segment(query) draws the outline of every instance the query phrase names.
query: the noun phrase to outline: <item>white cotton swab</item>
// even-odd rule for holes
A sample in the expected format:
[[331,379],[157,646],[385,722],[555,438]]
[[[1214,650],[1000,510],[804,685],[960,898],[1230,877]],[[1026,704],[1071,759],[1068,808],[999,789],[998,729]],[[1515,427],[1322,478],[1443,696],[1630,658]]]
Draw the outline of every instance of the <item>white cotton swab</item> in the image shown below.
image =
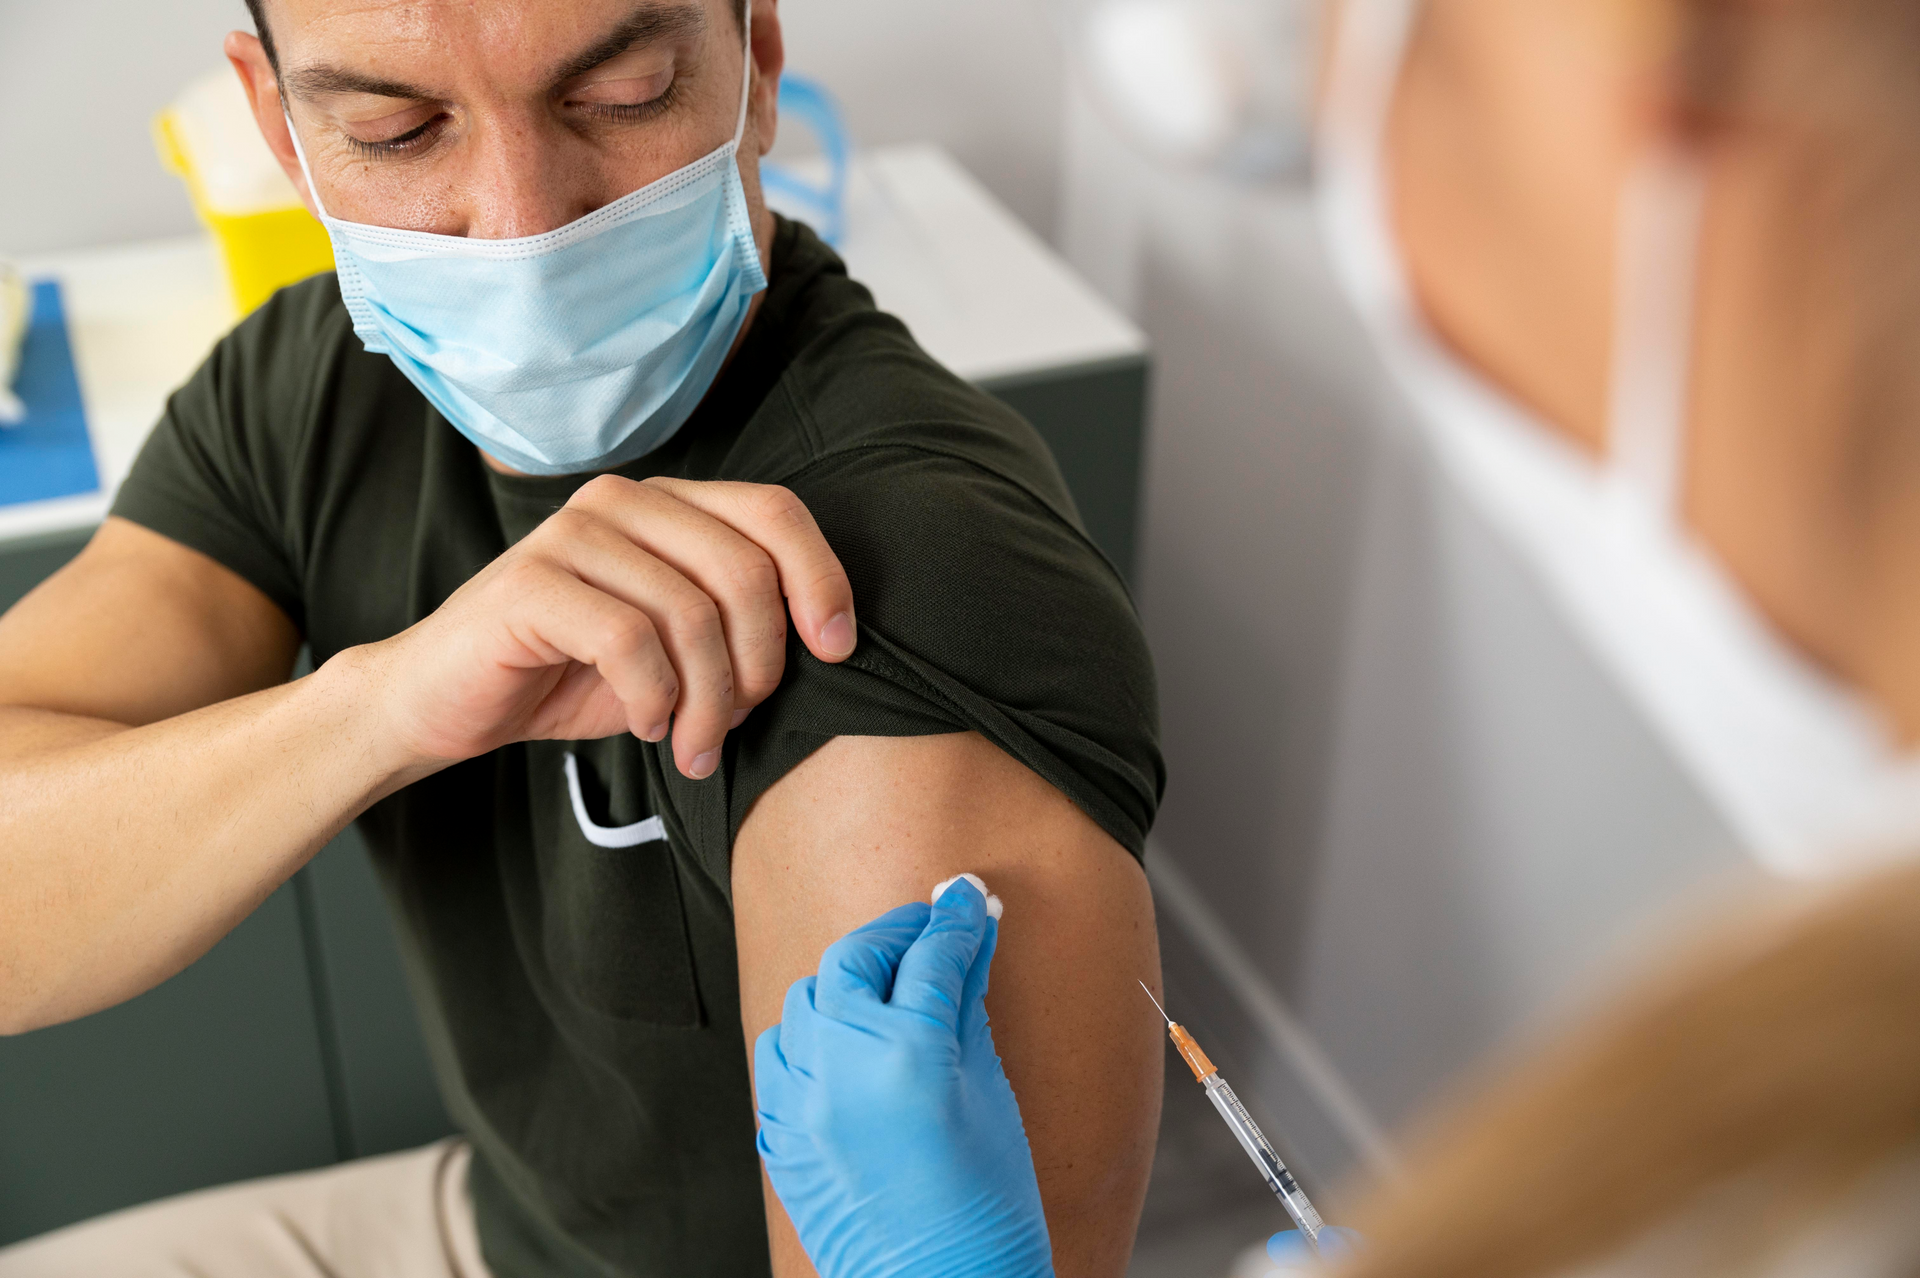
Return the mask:
[[973,873],[964,873],[942,880],[934,886],[930,899],[933,903],[937,903],[945,891],[953,884],[962,879],[968,881],[985,897],[987,912],[992,919],[997,920],[1002,918],[1003,904],[1000,898],[990,892],[982,879]]

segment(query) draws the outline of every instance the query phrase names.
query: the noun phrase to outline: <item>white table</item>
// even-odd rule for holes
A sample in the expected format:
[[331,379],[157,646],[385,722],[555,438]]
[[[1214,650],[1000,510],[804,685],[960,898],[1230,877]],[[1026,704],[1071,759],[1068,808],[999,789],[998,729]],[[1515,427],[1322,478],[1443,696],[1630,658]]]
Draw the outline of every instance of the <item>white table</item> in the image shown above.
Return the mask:
[[[1144,362],[1145,339],[944,151],[931,145],[878,148],[857,158],[848,182],[847,233],[841,249],[852,274],[870,287],[882,307],[903,318],[926,349],[960,375],[991,387]],[[95,494],[0,507],[0,541],[83,530],[98,523],[172,390],[185,381],[235,319],[212,244],[202,236],[30,257],[24,263],[29,277],[61,280],[78,377],[103,488]]]
[[904,319],[922,345],[958,375],[986,384],[1145,356],[1145,337],[941,148],[925,144],[877,149],[854,161],[848,182],[846,234],[839,248],[852,276],[870,286],[880,307]]

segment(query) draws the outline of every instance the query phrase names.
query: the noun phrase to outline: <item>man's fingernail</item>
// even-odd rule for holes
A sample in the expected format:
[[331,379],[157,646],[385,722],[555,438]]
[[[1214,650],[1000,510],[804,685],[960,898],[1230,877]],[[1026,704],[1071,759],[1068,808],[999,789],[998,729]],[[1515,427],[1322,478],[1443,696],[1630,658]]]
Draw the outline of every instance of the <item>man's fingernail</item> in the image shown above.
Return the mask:
[[647,732],[644,739],[650,742],[657,743],[665,738],[670,728],[670,721],[663,721]]
[[834,657],[845,657],[854,650],[856,643],[856,632],[854,622],[848,613],[836,613],[821,629],[818,640],[821,648]]
[[747,717],[749,712],[748,709],[737,709],[733,714],[730,724],[730,729],[739,727]]
[[691,763],[691,774],[694,779],[704,779],[713,773],[719,761],[720,753],[717,748],[699,755]]

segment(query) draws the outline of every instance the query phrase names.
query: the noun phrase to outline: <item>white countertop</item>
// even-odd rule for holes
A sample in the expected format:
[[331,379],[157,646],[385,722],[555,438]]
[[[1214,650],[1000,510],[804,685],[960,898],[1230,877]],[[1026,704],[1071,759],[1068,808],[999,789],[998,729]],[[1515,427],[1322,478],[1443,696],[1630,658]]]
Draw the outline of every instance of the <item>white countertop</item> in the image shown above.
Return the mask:
[[[880,306],[904,319],[925,349],[964,378],[985,382],[1141,356],[1144,338],[945,152],[931,145],[878,148],[855,158],[849,180],[845,240],[839,247],[852,275],[871,287]],[[0,507],[0,540],[84,528],[99,521],[172,390],[186,380],[234,319],[211,241],[189,238],[29,257],[22,262],[29,277],[60,279],[80,388],[103,487],[95,494]]]
[[211,242],[198,236],[182,239],[68,252],[23,259],[28,278],[60,280],[71,347],[102,488],[94,493],[39,502],[0,506],[0,539],[88,527],[99,521],[173,389],[187,378],[233,322],[233,310]]
[[876,149],[854,160],[848,183],[845,239],[838,247],[853,277],[869,285],[881,307],[905,320],[922,346],[960,376],[981,383],[1143,355],[1145,337],[942,149],[927,144]]

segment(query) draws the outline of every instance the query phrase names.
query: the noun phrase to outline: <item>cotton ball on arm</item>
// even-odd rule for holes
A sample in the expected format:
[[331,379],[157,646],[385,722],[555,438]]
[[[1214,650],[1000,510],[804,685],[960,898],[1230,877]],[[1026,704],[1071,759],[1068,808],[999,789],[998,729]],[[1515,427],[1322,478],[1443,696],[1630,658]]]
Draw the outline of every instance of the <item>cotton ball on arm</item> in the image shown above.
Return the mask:
[[963,873],[941,881],[934,886],[930,898],[931,903],[937,904],[944,892],[955,883],[963,879],[976,888],[986,900],[986,906],[989,917],[997,921],[1001,919],[1003,914],[1003,904],[1000,898],[990,892],[982,879],[973,873]]

